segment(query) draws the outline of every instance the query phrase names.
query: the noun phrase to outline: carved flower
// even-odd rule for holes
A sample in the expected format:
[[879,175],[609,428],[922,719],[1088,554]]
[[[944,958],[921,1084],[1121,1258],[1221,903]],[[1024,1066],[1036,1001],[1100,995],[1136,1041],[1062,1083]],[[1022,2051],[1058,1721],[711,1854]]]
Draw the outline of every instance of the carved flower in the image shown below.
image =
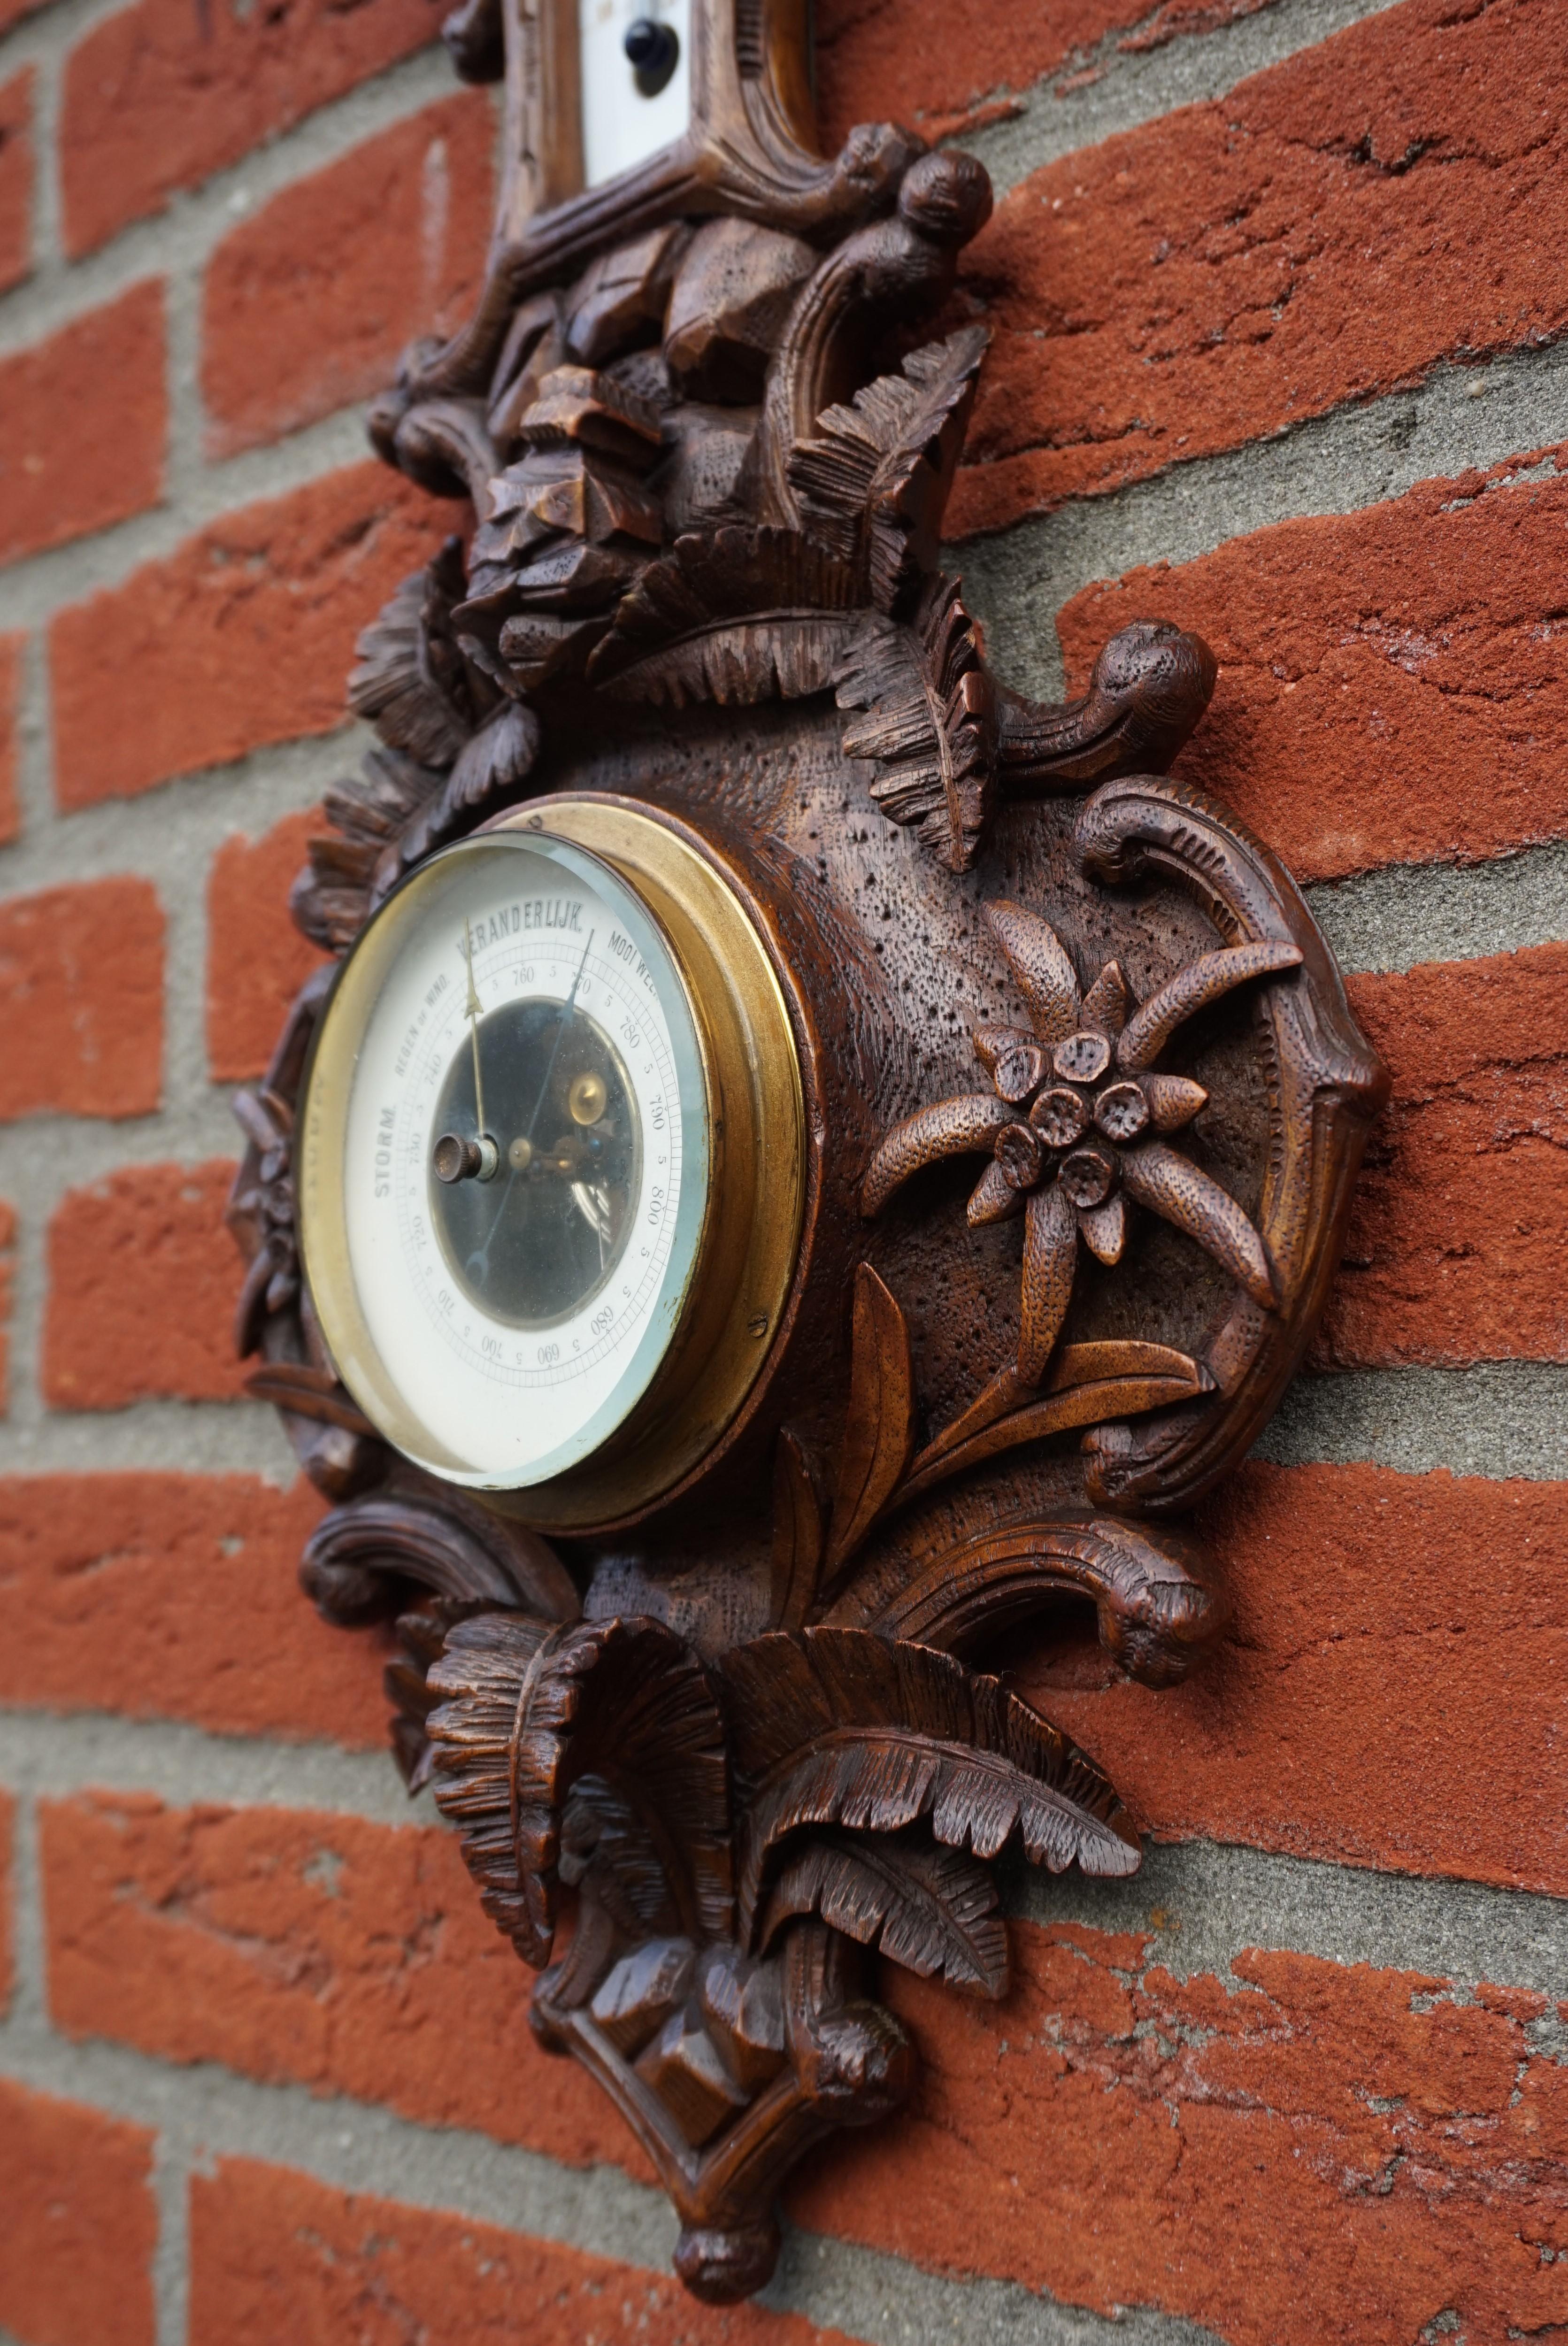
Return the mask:
[[1061,942],[1048,923],[1009,902],[984,907],[1028,1011],[1033,1032],[993,1024],[975,1029],[974,1048],[994,1090],[940,1101],[901,1122],[881,1141],[864,1181],[861,1211],[873,1216],[911,1174],[942,1158],[986,1149],[991,1158],[968,1204],[972,1226],[1025,1214],[1022,1321],[1015,1373],[1028,1386],[1039,1383],[1067,1313],[1080,1238],[1102,1262],[1115,1264],[1126,1246],[1128,1200],[1147,1208],[1192,1237],[1266,1310],[1277,1304],[1272,1270],[1261,1238],[1235,1199],[1161,1137],[1186,1127],[1207,1103],[1204,1087],[1185,1077],[1155,1071],[1153,1065],[1179,1025],[1243,981],[1296,966],[1302,957],[1295,945],[1261,942],[1219,950],[1192,962],[1135,1011],[1117,963],[1107,962],[1085,994]]

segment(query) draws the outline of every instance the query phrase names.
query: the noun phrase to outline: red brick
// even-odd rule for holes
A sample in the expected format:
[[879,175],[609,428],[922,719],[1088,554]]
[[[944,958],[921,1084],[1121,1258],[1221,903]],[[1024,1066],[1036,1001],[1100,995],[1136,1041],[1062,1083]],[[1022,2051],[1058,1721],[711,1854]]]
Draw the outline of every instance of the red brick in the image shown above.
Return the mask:
[[1491,1358],[1568,1359],[1568,946],[1549,945],[1486,959],[1351,978],[1348,985],[1356,1017],[1394,1075],[1393,1096],[1373,1134],[1355,1197],[1345,1262],[1332,1290],[1317,1352],[1320,1365],[1456,1364]]
[[0,2198],[6,2218],[0,2229],[0,2327],[29,2346],[79,2346],[89,2337],[97,2346],[152,2346],[156,2330],[149,2269],[157,2243],[157,2214],[151,2189],[153,2137],[145,2130],[75,2103],[31,2092],[0,2078]]
[[491,223],[494,118],[487,96],[473,90],[441,103],[366,143],[331,166],[290,186],[220,244],[207,269],[204,288],[202,388],[209,417],[209,454],[222,455],[300,427],[382,387],[402,347],[417,334],[453,330],[478,297]]
[[697,2305],[674,2279],[457,2216],[341,2191],[291,2169],[226,2158],[192,2180],[189,2346],[847,2346],[841,2336],[796,2316],[750,2305],[721,2310]]
[[48,1111],[116,1118],[150,1113],[158,1107],[162,1054],[164,916],[153,886],[140,878],[114,877],[56,888],[0,903],[0,1021],[7,1044],[0,1057],[0,1119]]
[[356,636],[401,578],[425,560],[459,519],[458,508],[432,499],[382,465],[368,463],[324,477],[287,495],[228,515],[168,557],[149,562],[121,584],[57,614],[51,627],[58,803],[66,811],[146,790],[173,776],[228,761],[273,741],[331,730],[346,719],[345,682]]
[[283,819],[256,842],[237,834],[224,841],[214,858],[209,882],[206,1025],[209,1072],[215,1080],[245,1081],[264,1073],[290,1005],[311,973],[325,957],[302,936],[288,913],[289,887],[304,863],[307,840],[325,828],[320,811],[310,811]]
[[9,1345],[8,1324],[11,1312],[16,1219],[14,1208],[0,1198],[0,1417],[6,1413],[9,1404]]
[[25,279],[32,268],[31,237],[34,161],[31,128],[35,75],[30,67],[0,85],[0,292]]
[[1247,81],[1216,103],[1186,109],[1050,165],[1013,190],[966,259],[966,274],[997,331],[951,515],[956,533],[1007,525],[1023,509],[1114,488],[1179,460],[1237,446],[1344,403],[1420,380],[1440,362],[1548,341],[1568,324],[1568,286],[1560,261],[1568,223],[1568,66],[1553,7],[1535,0],[1407,0]]
[[66,325],[43,342],[0,361],[0,413],[5,419],[4,449],[0,451],[0,562],[11,561],[107,527],[155,505],[161,495],[168,423],[163,288],[149,280]]
[[13,1915],[15,1893],[12,1875],[15,1804],[10,1795],[0,1790],[0,2020],[5,2015],[14,1984]]
[[1564,627],[1543,582],[1561,574],[1568,550],[1568,478],[1553,451],[1544,470],[1509,468],[1424,484],[1404,496],[1354,514],[1285,523],[1237,539],[1186,566],[1147,567],[1074,597],[1057,619],[1071,673],[1084,682],[1100,643],[1135,614],[1167,617],[1205,635],[1221,664],[1215,700],[1175,770],[1217,795],[1262,832],[1303,882],[1334,878],[1387,862],[1473,859],[1564,835],[1568,811],[1559,778],[1568,753],[1568,688],[1560,657]]
[[1249,1462],[1199,1518],[1237,1609],[1232,1638],[1190,1684],[1156,1695],[1123,1681],[1088,1685],[1071,1648],[1021,1660],[1020,1689],[1099,1759],[1142,1821],[1162,1837],[1204,1837],[1390,1870],[1452,1875],[1563,1895],[1568,1892],[1568,1836],[1561,1722],[1568,1641],[1559,1594],[1568,1565],[1568,1484],[1400,1474],[1369,1465],[1278,1467]]
[[48,0],[0,0],[0,36],[7,33],[18,23],[48,4]]
[[255,1478],[148,1472],[0,1479],[0,1598],[27,1632],[0,1643],[0,1702],[187,1720],[219,1733],[269,1734],[376,1748],[384,1742],[383,1643],[375,1633],[329,1630],[298,1590],[299,1553],[322,1506],[303,1481],[283,1494]]
[[0,846],[15,839],[20,831],[19,780],[21,699],[25,638],[21,635],[0,636]]
[[1522,2020],[1445,1999],[1442,1982],[1414,1974],[1252,1950],[1232,1962],[1240,1990],[1202,1974],[1182,1984],[1125,1938],[1014,1925],[1016,1986],[1001,2006],[962,2002],[939,1986],[889,1974],[890,1999],[917,2030],[925,2066],[910,2117],[827,2147],[789,2197],[798,2220],[946,2270],[998,2274],[1098,2311],[1147,2305],[1192,2319],[1237,2346],[1309,2339],[1354,2346],[1410,2346],[1447,2308],[1473,2346],[1544,2331],[1568,2320],[1568,2071],[1531,2046]]
[[383,2105],[423,2122],[473,2127],[579,2166],[608,2160],[652,2176],[612,2106],[584,2071],[541,2051],[526,2021],[528,1974],[481,1908],[454,1835],[444,1828],[390,1828],[337,1815],[209,1807],[166,1810],[152,1797],[103,1793],[44,1804],[40,1814],[52,2017],[72,2036],[105,2035],[168,2062],[214,2061],[266,2083],[291,2083]]
[[127,1168],[66,1195],[55,1211],[48,1232],[48,1297],[44,1336],[42,1387],[50,1409],[115,1410],[147,1398],[171,1397],[194,1401],[230,1399],[239,1395],[246,1367],[234,1355],[231,1327],[243,1272],[237,1250],[221,1219],[234,1164],[218,1159],[194,1167],[166,1164]]
[[1150,0],[1036,0],[1027,8],[996,6],[993,0],[820,0],[814,15],[819,139],[824,152],[833,153],[857,123],[891,118],[913,126],[932,141],[1020,110],[1008,94],[1023,90],[1092,50],[1108,35],[1139,26],[1117,45],[1130,51],[1161,46],[1181,35],[1212,31],[1268,4],[1266,0],[1214,0],[1194,6],[1166,5],[1151,12]]
[[988,0],[820,0],[814,28],[820,142],[824,152],[835,152],[856,123],[889,119],[907,123],[932,139],[950,133],[999,94],[1022,90],[1063,65],[1076,50],[1093,48],[1107,32],[1132,25],[1148,14],[1148,0],[1046,0],[1024,9],[999,7]]
[[267,9],[194,11],[187,0],[137,0],[85,36],[66,66],[60,141],[66,249],[74,258],[100,244],[130,221],[161,209],[175,190],[192,186],[437,36],[444,0],[370,0],[348,8],[326,0],[282,0]]

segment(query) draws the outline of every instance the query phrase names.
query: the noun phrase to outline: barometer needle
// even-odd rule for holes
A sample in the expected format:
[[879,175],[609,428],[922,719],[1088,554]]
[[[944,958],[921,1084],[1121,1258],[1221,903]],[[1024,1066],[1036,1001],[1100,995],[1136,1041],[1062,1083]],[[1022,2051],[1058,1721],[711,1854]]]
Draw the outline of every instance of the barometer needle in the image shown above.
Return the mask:
[[469,919],[464,917],[464,946],[467,973],[467,998],[464,1011],[470,1021],[475,1096],[476,1130],[482,1137],[487,1130],[483,1098],[478,1023],[483,1012],[474,984]]
[[[560,1015],[550,1056],[524,1137],[532,1143],[564,1035],[573,1015],[575,999],[596,933],[591,931]],[[470,1256],[467,1267],[471,1274],[477,1264],[481,1277],[487,1273],[490,1250],[517,1177],[517,1168],[514,1164],[482,1246]]]
[[573,1015],[575,998],[596,933],[591,931],[567,996],[563,1007],[550,1056],[525,1135],[531,1143],[543,1107],[563,1037]]

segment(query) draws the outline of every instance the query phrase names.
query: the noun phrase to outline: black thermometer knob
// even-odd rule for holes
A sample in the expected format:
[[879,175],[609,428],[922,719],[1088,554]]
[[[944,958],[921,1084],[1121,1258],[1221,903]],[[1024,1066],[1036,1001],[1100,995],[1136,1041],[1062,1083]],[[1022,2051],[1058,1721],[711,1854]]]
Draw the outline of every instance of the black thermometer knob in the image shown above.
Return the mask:
[[673,28],[646,15],[634,20],[624,36],[624,50],[632,66],[638,92],[647,97],[656,97],[668,85],[679,57],[679,41]]

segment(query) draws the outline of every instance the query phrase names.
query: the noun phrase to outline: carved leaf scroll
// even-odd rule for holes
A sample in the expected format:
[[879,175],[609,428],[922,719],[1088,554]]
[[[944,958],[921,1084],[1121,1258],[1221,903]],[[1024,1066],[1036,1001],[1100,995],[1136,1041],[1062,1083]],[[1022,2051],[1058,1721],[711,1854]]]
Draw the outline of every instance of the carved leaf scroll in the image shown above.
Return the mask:
[[759,1940],[769,1947],[787,1919],[813,1912],[861,1944],[880,1946],[882,1954],[920,1977],[940,1975],[959,1990],[995,1999],[1005,1994],[1010,1979],[1006,1925],[997,1912],[998,1893],[990,1871],[966,1852],[911,1838],[840,1831],[817,1834],[786,1856],[769,1894]]
[[790,1834],[809,1826],[837,1825],[887,1833],[928,1818],[938,1842],[994,1858],[1016,1829],[1031,1862],[1058,1872],[1074,1861],[1090,1874],[1128,1874],[1139,1865],[1138,1841],[1108,1781],[1085,1755],[993,1678],[972,1675],[950,1656],[856,1630],[817,1628],[793,1637],[772,1634],[736,1649],[717,1664],[745,1800],[738,1899],[741,1930],[753,1933],[771,1853]]
[[828,1617],[828,1626],[871,1627],[884,1637],[937,1647],[969,1659],[1063,1596],[1086,1597],[1095,1606],[1101,1647],[1130,1677],[1149,1687],[1179,1683],[1223,1632],[1231,1610],[1223,1591],[1212,1586],[1196,1547],[1181,1535],[1079,1511],[983,1524],[954,1539],[938,1509],[907,1522],[857,1576]]
[[906,627],[887,619],[858,630],[835,678],[840,706],[870,711],[864,721],[845,730],[845,754],[876,761],[880,769],[869,788],[882,811],[899,824],[916,826],[919,837],[950,870],[962,872],[973,863],[994,807],[994,694],[958,583],[938,577],[925,586]]

